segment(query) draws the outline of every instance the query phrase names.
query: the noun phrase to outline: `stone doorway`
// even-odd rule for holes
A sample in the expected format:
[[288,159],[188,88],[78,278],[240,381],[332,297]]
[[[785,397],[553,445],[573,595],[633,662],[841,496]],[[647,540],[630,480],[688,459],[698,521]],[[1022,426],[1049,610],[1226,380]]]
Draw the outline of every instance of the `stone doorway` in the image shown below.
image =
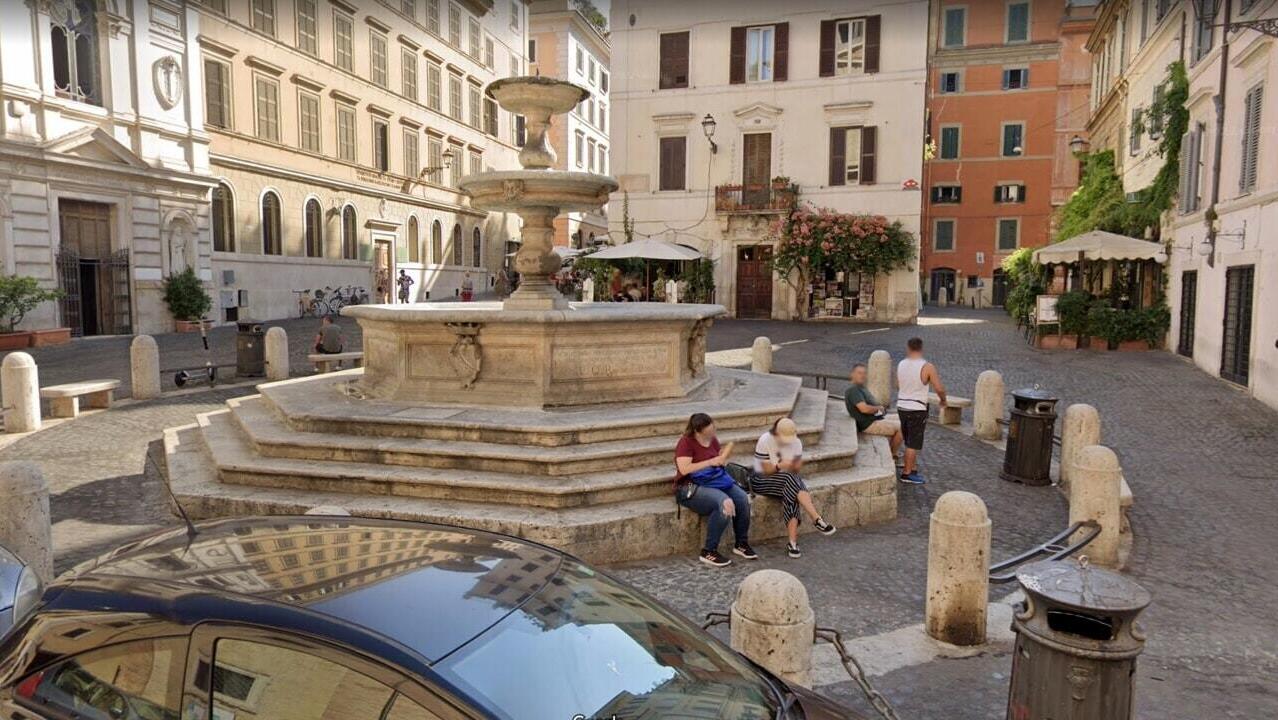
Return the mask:
[[737,248],[736,287],[736,318],[747,318],[766,319],[771,317],[772,303],[772,286],[773,282],[771,264],[773,248],[767,245],[750,245]]
[[59,288],[64,294],[60,304],[63,322],[77,336],[125,334],[131,332],[129,272],[129,256],[127,250],[112,251],[111,206],[103,203],[64,199],[59,201],[59,220],[61,244],[57,259]]
[[394,274],[393,260],[394,256],[394,239],[374,238],[374,247],[373,280],[375,303],[388,304],[392,302],[392,289]]

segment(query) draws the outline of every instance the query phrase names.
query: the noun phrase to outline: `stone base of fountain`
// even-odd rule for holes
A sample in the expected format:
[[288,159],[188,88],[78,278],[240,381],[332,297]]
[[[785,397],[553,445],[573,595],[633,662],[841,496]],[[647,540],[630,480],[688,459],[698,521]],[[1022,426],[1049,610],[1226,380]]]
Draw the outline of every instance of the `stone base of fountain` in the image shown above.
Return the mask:
[[[797,378],[709,367],[697,374],[687,395],[661,400],[628,400],[554,407],[425,402],[365,397],[368,371],[356,370],[261,385],[259,395],[232,400],[226,409],[198,416],[196,424],[165,431],[165,470],[173,494],[192,517],[295,513],[320,505],[339,505],[357,515],[449,523],[513,534],[561,548],[592,561],[607,562],[694,552],[700,545],[705,524],[692,512],[677,513],[672,497],[673,446],[691,412],[708,412],[715,418],[722,442],[736,441],[736,461],[749,464],[755,440],[779,415],[795,418],[806,447],[806,478],[828,520],[847,528],[896,517],[895,470],[884,438],[858,437],[841,404],[822,391],[801,388]],[[760,540],[784,535],[778,502],[758,498],[751,537]],[[388,357],[412,356],[400,350]]]

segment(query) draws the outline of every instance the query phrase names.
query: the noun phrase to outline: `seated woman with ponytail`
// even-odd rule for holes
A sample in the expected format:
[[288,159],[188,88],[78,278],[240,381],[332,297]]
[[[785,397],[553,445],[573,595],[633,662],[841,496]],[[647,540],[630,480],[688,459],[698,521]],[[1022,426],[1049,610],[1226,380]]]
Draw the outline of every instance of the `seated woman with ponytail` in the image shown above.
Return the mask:
[[718,553],[720,539],[729,522],[733,525],[735,539],[733,553],[747,559],[758,559],[757,555],[749,545],[750,501],[745,491],[738,487],[724,467],[732,450],[731,442],[726,449],[720,447],[712,418],[702,412],[691,416],[675,450],[676,478],[675,485],[676,503],[708,518],[705,542],[700,554],[700,561],[714,567],[723,567],[731,564],[731,560]]

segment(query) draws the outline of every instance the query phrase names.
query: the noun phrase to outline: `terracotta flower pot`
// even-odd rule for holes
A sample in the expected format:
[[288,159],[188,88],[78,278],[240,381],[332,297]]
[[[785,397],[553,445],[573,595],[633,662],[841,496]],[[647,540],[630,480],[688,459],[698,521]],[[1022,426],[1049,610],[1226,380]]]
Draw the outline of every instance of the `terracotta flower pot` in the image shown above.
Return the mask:
[[1117,350],[1125,352],[1142,351],[1148,351],[1150,347],[1149,343],[1144,340],[1130,340],[1121,342],[1118,345]]
[[69,342],[71,337],[71,329],[66,327],[61,328],[55,328],[38,330],[32,331],[31,347],[39,347],[63,344]]
[[32,333],[28,331],[20,331],[22,332],[0,333],[0,351],[7,351],[23,349],[31,346]]
[[1077,349],[1079,345],[1079,337],[1076,335],[1061,335],[1059,341],[1059,347],[1062,349]]
[[202,324],[207,328],[212,328],[212,322],[207,320],[199,320],[195,321],[185,320],[175,320],[176,332],[185,333],[199,332]]
[[1098,336],[1091,336],[1089,340],[1088,349],[1095,350],[1104,351],[1109,349],[1109,344],[1106,338]]

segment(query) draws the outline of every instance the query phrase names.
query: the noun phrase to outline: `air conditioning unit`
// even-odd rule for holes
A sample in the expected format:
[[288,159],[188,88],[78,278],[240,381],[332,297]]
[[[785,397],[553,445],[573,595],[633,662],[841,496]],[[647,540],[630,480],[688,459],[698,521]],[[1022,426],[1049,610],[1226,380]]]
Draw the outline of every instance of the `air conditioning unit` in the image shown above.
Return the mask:
[[223,284],[228,286],[234,284],[236,280],[235,277],[235,270],[223,270],[222,275],[222,280]]

